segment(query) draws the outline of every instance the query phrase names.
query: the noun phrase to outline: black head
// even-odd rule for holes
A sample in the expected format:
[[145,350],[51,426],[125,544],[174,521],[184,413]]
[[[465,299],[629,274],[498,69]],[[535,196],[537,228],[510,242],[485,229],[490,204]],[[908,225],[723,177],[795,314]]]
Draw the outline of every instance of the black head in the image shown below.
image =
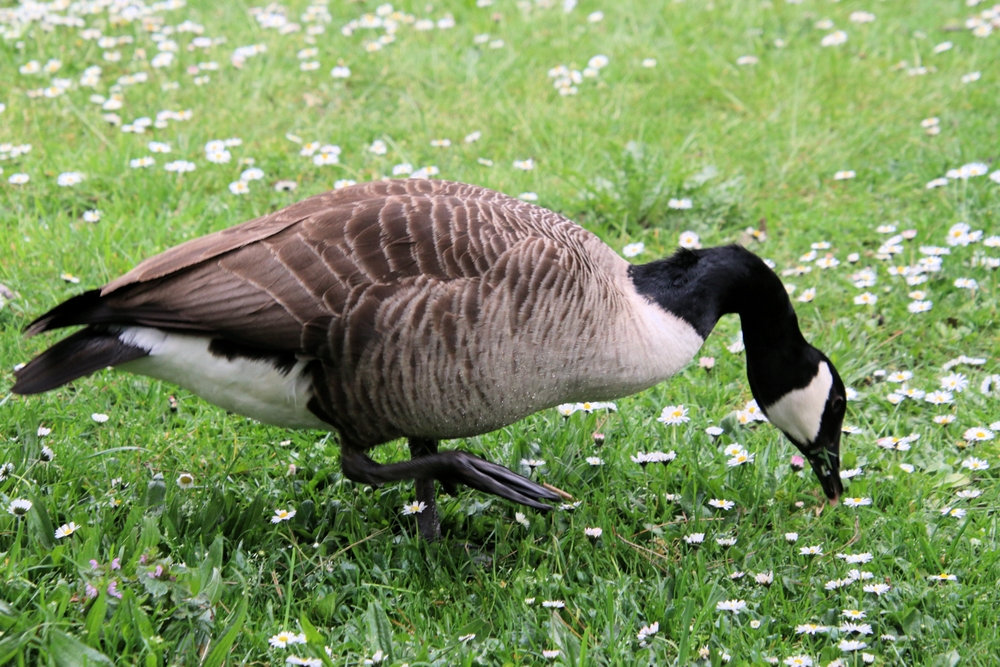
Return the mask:
[[824,354],[804,342],[802,347],[792,354],[766,355],[764,359],[748,357],[748,372],[753,392],[768,419],[788,437],[810,463],[830,503],[835,505],[843,490],[840,475],[839,447],[846,404],[846,392],[842,381],[834,366]]

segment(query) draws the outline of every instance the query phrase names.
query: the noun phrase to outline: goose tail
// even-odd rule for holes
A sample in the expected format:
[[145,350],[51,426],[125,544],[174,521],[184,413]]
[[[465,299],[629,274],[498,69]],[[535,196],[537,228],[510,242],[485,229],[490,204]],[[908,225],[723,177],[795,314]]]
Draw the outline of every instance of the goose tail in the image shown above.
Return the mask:
[[10,391],[24,395],[41,393],[58,387],[101,369],[130,361],[148,355],[148,350],[127,344],[120,340],[116,332],[89,327],[60,341],[33,359],[15,372],[16,381]]

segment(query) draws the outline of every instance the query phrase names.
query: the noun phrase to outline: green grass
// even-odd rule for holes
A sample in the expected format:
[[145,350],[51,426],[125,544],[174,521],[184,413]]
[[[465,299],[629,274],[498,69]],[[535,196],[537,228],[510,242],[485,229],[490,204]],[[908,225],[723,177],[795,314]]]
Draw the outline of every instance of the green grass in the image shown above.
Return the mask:
[[[105,47],[81,28],[19,23],[0,10],[0,144],[32,144],[24,155],[0,148],[0,282],[10,290],[1,302],[0,460],[14,465],[0,485],[0,502],[31,500],[27,516],[0,515],[0,664],[280,664],[290,655],[356,665],[380,652],[389,664],[626,664],[757,663],[805,655],[817,664],[862,664],[864,652],[880,664],[992,664],[1000,650],[997,620],[998,440],[970,441],[963,433],[1000,420],[996,392],[980,388],[998,369],[996,238],[1000,185],[982,176],[924,188],[953,167],[996,159],[998,39],[962,27],[978,10],[962,2],[876,3],[581,2],[574,10],[498,1],[481,9],[470,2],[408,3],[396,8],[415,19],[454,17],[454,28],[421,30],[403,18],[392,42],[369,54],[363,45],[386,30],[340,30],[377,4],[330,2],[325,34],[309,36],[302,1],[285,5],[299,32],[263,28],[242,3],[149,4],[146,19],[128,21],[101,11],[81,17],[85,27],[131,41]],[[615,248],[642,240],[645,260],[671,252],[682,230],[695,230],[705,245],[743,241],[784,271],[802,263],[812,271],[784,278],[797,296],[814,287],[816,299],[796,304],[806,336],[832,358],[857,396],[849,406],[843,466],[864,471],[846,482],[848,496],[870,498],[870,506],[823,508],[816,479],[789,467],[792,448],[771,426],[741,427],[733,415],[750,399],[743,356],[726,350],[739,332],[736,318],[724,319],[701,353],[717,359],[711,372],[693,365],[664,385],[618,402],[618,412],[561,416],[553,409],[491,434],[454,443],[516,469],[525,456],[547,461],[533,475],[573,494],[578,508],[514,519],[519,507],[467,490],[441,500],[446,537],[428,545],[400,509],[415,493],[408,484],[369,489],[341,478],[335,436],[287,432],[229,415],[174,387],[107,371],[38,398],[9,395],[10,369],[55,339],[24,340],[19,329],[62,298],[108,281],[152,253],[332,187],[337,180],[382,178],[403,162],[517,195],[526,192],[598,233]],[[961,220],[993,240],[954,247],[924,284],[909,287],[889,266],[918,264],[921,246],[946,246],[948,228]],[[931,392],[948,373],[962,372],[970,385],[944,406],[911,399],[893,405],[887,373],[911,371],[910,387]],[[190,108],[191,116],[139,134],[123,132],[90,97],[121,94],[120,122]],[[580,71],[599,53],[609,64],[562,97],[546,73],[560,64]],[[339,165],[316,166],[287,135],[342,147]],[[883,223],[916,233],[890,262],[878,257]],[[236,137],[229,164],[211,164],[203,154],[206,141]],[[246,159],[265,172],[244,196],[229,193]],[[864,610],[872,635],[839,632],[845,608]],[[639,451],[676,449],[675,462],[641,468],[629,459]],[[664,404],[685,404],[691,422],[669,428],[655,421]],[[737,441],[756,456],[753,464],[729,469],[723,449]],[[824,270],[803,255],[823,240],[840,265]],[[306,644],[271,649],[267,640],[282,631],[305,634]],[[178,44],[169,67],[151,66],[161,38]],[[61,76],[71,85],[55,98],[31,96]],[[919,435],[900,451],[878,446],[879,437]],[[405,445],[394,442],[375,451],[381,461],[405,458]],[[265,45],[239,68],[230,61],[236,47]],[[317,48],[318,70],[301,71],[298,51]],[[908,312],[915,288],[934,304],[927,313]],[[19,71],[26,63],[61,60],[55,73]],[[185,20],[202,25],[210,46],[195,46]],[[163,170],[171,160],[191,160],[197,168],[182,175]],[[838,28],[849,34],[843,45],[821,47],[821,39]],[[872,577],[827,590],[855,567]],[[871,267],[876,285],[856,288],[853,273]],[[78,82],[92,64],[103,69],[93,89]],[[85,174],[75,187],[57,186],[59,173]],[[806,622],[833,628],[816,636],[795,632]],[[716,609],[726,599],[747,603],[738,615]],[[843,651],[838,642],[854,638],[868,643],[862,651]],[[275,509],[296,509],[293,520],[271,524]],[[130,159],[154,155],[151,169],[130,169]],[[920,121],[938,116],[940,134],[928,136]],[[983,358],[984,364],[944,365],[961,355]],[[339,60],[351,68],[347,80],[329,76]],[[55,529],[72,520],[80,529],[57,540]],[[837,554],[871,554],[868,563],[850,564]],[[120,77],[139,72],[148,80],[116,87]],[[877,14],[870,24],[849,20],[860,9]],[[639,629],[656,621],[660,630],[640,643]],[[170,143],[170,154],[150,153],[151,140]],[[854,305],[865,290],[879,298],[874,306]],[[671,209],[670,198],[691,198],[692,209]],[[990,464],[985,471],[962,467],[971,456]],[[711,497],[735,502],[728,512],[711,508]],[[298,183],[293,193],[271,187],[285,178]],[[891,586],[880,596],[862,589],[873,582]],[[388,145],[384,156],[366,150],[378,138]],[[767,241],[752,241],[746,229],[766,229]],[[960,277],[978,281],[974,291],[953,286]],[[684,542],[691,533],[706,533],[700,547]],[[194,476],[191,489],[175,482],[184,471]],[[97,224],[81,220],[90,208],[101,211]],[[753,580],[761,572],[774,572],[769,587]],[[710,424],[726,429],[716,440],[704,433]],[[824,555],[802,556],[799,548],[815,545]],[[513,167],[531,157],[534,170]]]

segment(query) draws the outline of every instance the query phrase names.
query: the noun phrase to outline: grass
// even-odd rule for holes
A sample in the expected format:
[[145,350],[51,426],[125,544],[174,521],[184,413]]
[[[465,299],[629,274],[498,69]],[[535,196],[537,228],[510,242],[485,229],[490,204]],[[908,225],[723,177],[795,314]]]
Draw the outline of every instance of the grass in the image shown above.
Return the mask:
[[[709,372],[695,364],[664,385],[618,402],[616,412],[542,413],[492,434],[455,444],[517,469],[522,457],[547,461],[532,474],[572,493],[580,506],[543,516],[467,490],[442,501],[446,539],[429,545],[399,508],[414,498],[409,485],[363,488],[340,477],[335,436],[286,432],[225,413],[174,387],[107,371],[41,397],[21,398],[0,390],[4,509],[18,498],[32,502],[25,516],[0,515],[0,662],[14,664],[272,664],[293,656],[323,664],[625,664],[758,663],[988,665],[1000,651],[996,619],[998,439],[973,440],[967,429],[997,429],[997,226],[1000,186],[985,175],[924,187],[950,169],[995,159],[997,36],[977,36],[964,22],[981,10],[962,3],[644,3],[626,0],[605,5],[529,2],[402,4],[394,40],[369,53],[364,45],[390,31],[359,27],[348,37],[340,29],[378,6],[373,3],[328,3],[329,21],[300,1],[263,10],[236,3],[147,4],[134,21],[101,5],[75,26],[46,27],[17,8],[0,10],[1,166],[0,358],[8,371],[53,340],[24,340],[18,330],[61,299],[108,281],[152,253],[329,188],[339,179],[379,179],[403,163],[515,194],[536,193],[539,203],[574,217],[615,247],[643,241],[642,260],[669,253],[683,230],[695,231],[705,245],[742,241],[786,271],[795,299],[812,287],[816,298],[796,304],[803,327],[854,390],[843,447],[847,493],[871,504],[823,509],[816,480],[789,467],[792,447],[769,425],[740,425],[737,413],[749,398],[743,356],[728,350],[739,322],[725,319],[701,352],[717,361]],[[969,385],[942,405],[898,396],[897,370],[912,373],[904,387],[930,392],[947,376],[960,372]],[[939,269],[912,287],[890,270],[925,258],[921,246],[947,247]],[[562,97],[547,72],[560,65],[580,71],[598,53],[609,63]],[[299,152],[310,140],[341,146],[340,164],[318,166]],[[121,127],[166,110],[190,110],[190,117],[132,134]],[[206,142],[236,137],[228,164],[206,160]],[[690,422],[666,427],[655,420],[665,404],[687,406]],[[736,441],[756,456],[753,464],[730,468],[723,449]],[[228,188],[252,162],[264,175],[239,196]],[[676,450],[670,465],[632,463],[637,451]],[[962,220],[983,238],[948,246],[949,229]],[[878,256],[891,235],[915,230],[889,261]],[[843,610],[863,610],[871,634],[851,632]],[[404,458],[403,443],[377,449],[381,461]],[[931,310],[911,313],[912,291],[923,290]],[[247,44],[264,46],[237,66],[231,56]],[[69,81],[54,97],[35,96],[58,77]],[[281,12],[300,30],[263,27]],[[173,41],[172,62],[154,61],[159,45]],[[824,47],[820,40],[841,28],[847,43]],[[187,174],[164,170],[173,159],[195,163]],[[283,630],[306,643],[268,645]],[[83,182],[62,188],[56,178],[73,170]],[[856,287],[858,271],[873,272],[874,286]],[[852,11],[875,11],[873,22],[852,22]],[[94,64],[102,69],[90,88],[80,80]],[[270,522],[278,509],[296,510],[290,521]],[[732,599],[746,604],[739,614],[717,607]],[[338,62],[351,68],[348,79],[329,75]],[[710,507],[712,497],[734,501],[730,511]],[[54,531],[70,521],[79,529],[60,539]],[[156,159],[149,169],[128,166],[145,155]],[[169,143],[171,153],[151,153],[153,140]],[[854,303],[865,291],[878,298],[874,306]],[[281,179],[297,183],[294,192],[274,190]],[[810,623],[828,628],[813,635],[796,629]],[[920,124],[937,116],[935,136]],[[840,265],[819,268],[827,253]],[[101,108],[120,93],[120,108]]]

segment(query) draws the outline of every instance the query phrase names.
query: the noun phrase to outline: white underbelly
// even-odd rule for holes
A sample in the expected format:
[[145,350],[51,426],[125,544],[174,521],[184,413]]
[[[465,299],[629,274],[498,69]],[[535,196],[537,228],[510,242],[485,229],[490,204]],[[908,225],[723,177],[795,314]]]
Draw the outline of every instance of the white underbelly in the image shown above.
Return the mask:
[[311,381],[303,372],[307,362],[300,359],[289,369],[280,369],[267,360],[236,356],[229,358],[215,354],[209,350],[210,339],[199,336],[171,333],[144,327],[129,327],[121,331],[119,337],[124,343],[148,350],[148,356],[120,365],[120,369],[161,379],[180,386],[225,409],[267,423],[285,427],[331,429],[330,425],[317,418],[307,407],[312,396]]

